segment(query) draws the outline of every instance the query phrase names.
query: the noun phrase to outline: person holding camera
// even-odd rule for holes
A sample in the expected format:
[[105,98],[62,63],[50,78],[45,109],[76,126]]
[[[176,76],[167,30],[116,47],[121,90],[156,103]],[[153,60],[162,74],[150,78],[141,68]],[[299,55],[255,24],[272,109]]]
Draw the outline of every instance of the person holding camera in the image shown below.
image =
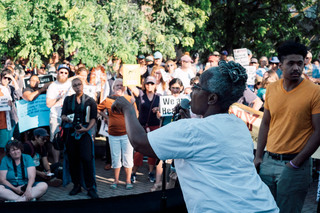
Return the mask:
[[[64,123],[63,128],[66,135],[65,141],[67,158],[69,165],[69,170],[74,187],[70,192],[69,195],[75,195],[81,192],[81,182],[86,184],[82,186],[88,190],[88,196],[92,198],[98,198],[96,191],[96,185],[94,175],[94,163],[93,142],[90,131],[96,122],[97,114],[97,105],[93,99],[83,93],[83,82],[78,78],[72,79],[72,87],[75,92],[75,94],[65,98],[62,109],[61,119]],[[67,161],[63,167],[66,168]]]
[[44,182],[35,182],[36,171],[34,163],[31,157],[26,154],[22,154],[23,149],[23,145],[20,141],[14,140],[9,140],[5,147],[6,149],[6,156],[2,159],[0,167],[0,200],[15,201],[19,202],[26,201],[30,201],[40,197],[47,191],[48,185]]

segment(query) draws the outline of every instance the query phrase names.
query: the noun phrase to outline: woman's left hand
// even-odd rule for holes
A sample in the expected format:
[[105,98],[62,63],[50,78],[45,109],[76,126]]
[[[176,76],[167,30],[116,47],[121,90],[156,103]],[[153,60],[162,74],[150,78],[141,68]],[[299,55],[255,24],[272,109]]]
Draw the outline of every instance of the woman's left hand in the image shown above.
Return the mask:
[[152,107],[152,112],[155,113],[158,111],[159,111],[159,107],[154,107],[153,109]]

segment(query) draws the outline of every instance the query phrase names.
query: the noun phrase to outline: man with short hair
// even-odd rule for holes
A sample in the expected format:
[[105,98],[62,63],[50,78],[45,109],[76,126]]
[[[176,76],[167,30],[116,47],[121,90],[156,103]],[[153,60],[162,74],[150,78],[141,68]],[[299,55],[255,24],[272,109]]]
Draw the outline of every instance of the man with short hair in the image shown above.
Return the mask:
[[[70,94],[75,92],[71,89],[71,84],[69,80],[68,82],[68,77],[70,70],[69,66],[65,65],[66,64],[62,64],[58,66],[57,72],[58,72],[57,76],[57,80],[55,81],[48,87],[46,101],[47,107],[50,108],[50,141],[52,141],[54,136],[59,130],[59,128],[61,124],[61,118],[62,105],[65,97]],[[59,161],[59,157],[60,153],[59,151],[52,148],[54,163],[56,163]]]
[[36,99],[40,94],[45,94],[47,89],[51,83],[51,82],[46,83],[42,88],[39,88],[40,81],[38,76],[36,75],[32,75],[29,80],[30,82],[30,87],[25,88],[23,91],[23,93],[22,98],[27,101],[32,101]]
[[[72,196],[81,192],[81,185],[86,188],[88,192],[87,195],[92,198],[98,198],[95,186],[96,186],[94,174],[94,158],[93,143],[90,131],[91,131],[96,122],[97,114],[97,105],[93,99],[83,93],[83,82],[77,78],[72,79],[72,87],[75,92],[75,94],[66,97],[63,104],[61,116],[61,120],[65,122],[64,129],[67,138],[65,143],[69,166],[67,166],[67,160],[64,161],[64,169],[69,168],[69,170],[73,184],[74,184],[73,188],[68,194]],[[84,182],[85,185],[81,184]]]
[[[286,42],[278,48],[278,57],[280,60],[279,66],[283,73],[283,79],[269,85],[266,94],[264,109],[264,113],[259,132],[256,155],[254,161],[256,168],[260,168],[260,177],[269,187],[280,209],[281,213],[301,212],[311,179],[311,156],[319,146],[320,142],[320,87],[301,77],[304,66],[304,59],[307,54],[307,50],[304,45],[294,42]],[[266,150],[264,155],[265,146]]]

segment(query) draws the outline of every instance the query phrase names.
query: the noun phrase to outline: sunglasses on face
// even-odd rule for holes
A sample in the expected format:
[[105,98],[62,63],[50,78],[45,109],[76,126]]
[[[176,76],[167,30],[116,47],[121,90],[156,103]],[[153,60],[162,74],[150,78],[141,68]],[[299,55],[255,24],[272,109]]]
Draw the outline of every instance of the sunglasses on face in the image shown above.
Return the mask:
[[59,74],[69,75],[68,74],[68,72],[59,72]]
[[5,77],[7,76],[3,77],[3,79],[5,79],[9,81],[10,82],[13,80],[9,77]]
[[171,89],[178,90],[180,90],[180,87],[171,87]]
[[151,85],[149,84],[153,85],[155,84],[151,82],[147,82],[149,83],[146,83],[146,85]]

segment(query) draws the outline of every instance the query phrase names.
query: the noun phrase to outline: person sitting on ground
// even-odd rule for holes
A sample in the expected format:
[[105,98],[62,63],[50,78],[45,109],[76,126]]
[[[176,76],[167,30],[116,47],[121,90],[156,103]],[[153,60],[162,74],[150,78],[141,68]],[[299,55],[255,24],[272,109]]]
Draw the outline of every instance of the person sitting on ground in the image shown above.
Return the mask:
[[6,145],[6,155],[3,159],[0,166],[0,199],[4,200],[13,201],[29,201],[34,200],[41,197],[47,190],[48,185],[44,182],[35,182],[36,171],[35,166],[30,155],[22,154],[23,146],[21,142],[16,140],[10,140]]
[[[53,163],[50,167],[48,160],[48,152],[46,147],[45,144],[48,140],[49,135],[47,131],[43,128],[38,128],[33,131],[33,136],[31,140],[32,141],[27,141],[23,144],[24,148],[24,149],[23,153],[26,154],[30,155],[33,159],[34,163],[36,167],[36,181],[44,181],[50,186],[54,186],[56,187],[61,185],[62,184],[62,180],[54,177],[55,174],[50,172],[52,172],[54,167],[57,167]],[[55,164],[60,164],[61,163],[57,163]]]

